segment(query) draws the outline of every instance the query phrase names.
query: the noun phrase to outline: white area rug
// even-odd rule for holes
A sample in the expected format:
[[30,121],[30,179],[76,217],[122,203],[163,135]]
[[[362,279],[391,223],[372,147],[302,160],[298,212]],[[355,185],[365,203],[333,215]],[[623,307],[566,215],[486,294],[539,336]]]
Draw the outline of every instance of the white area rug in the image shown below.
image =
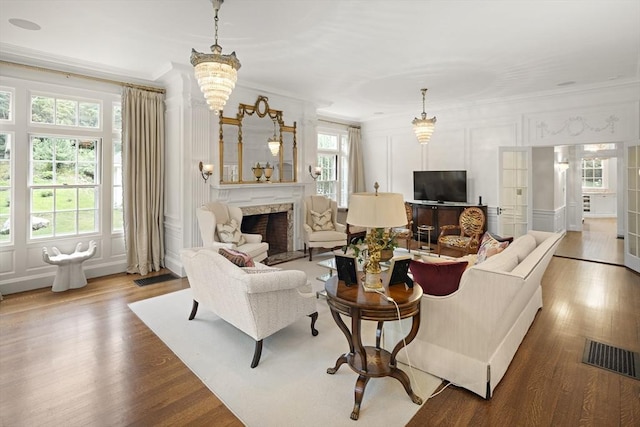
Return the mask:
[[[371,379],[366,387],[358,421],[354,422],[350,417],[354,401],[354,388],[358,375],[345,364],[333,376],[326,373],[327,368],[334,366],[338,357],[349,349],[346,339],[335,323],[323,298],[317,300],[319,318],[316,326],[320,334],[314,338],[310,333],[310,318],[305,318],[265,339],[260,364],[254,369],[250,368],[255,344],[254,340],[201,307],[194,320],[188,321],[192,300],[192,290],[188,289],[130,304],[131,308],[144,322],[203,382],[242,422],[249,426],[356,426],[404,426],[420,408],[410,400],[399,381],[390,377]],[[418,370],[403,366],[403,370],[409,375],[414,392],[425,401],[440,384],[441,380]],[[288,269],[304,269],[317,290],[324,289],[322,284],[314,278],[327,270],[315,264],[324,258],[318,255],[311,263],[307,259],[293,261],[279,266]],[[363,340],[366,346],[375,344],[375,322],[363,322]]]

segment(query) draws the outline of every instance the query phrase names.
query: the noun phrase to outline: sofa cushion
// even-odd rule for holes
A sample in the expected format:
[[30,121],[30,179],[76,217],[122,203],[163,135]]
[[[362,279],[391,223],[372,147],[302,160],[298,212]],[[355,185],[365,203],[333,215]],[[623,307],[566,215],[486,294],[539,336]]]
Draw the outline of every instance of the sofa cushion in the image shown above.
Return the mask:
[[243,271],[248,274],[254,274],[269,273],[279,271],[281,271],[281,268],[267,266],[259,263],[258,263],[253,267],[242,267],[242,271]]
[[331,218],[332,210],[328,209],[320,213],[310,210],[312,221],[312,231],[326,231],[335,230],[335,228]]
[[218,253],[236,265],[240,267],[255,267],[255,264],[252,258],[247,254],[243,252],[228,248],[219,248]]
[[411,260],[409,267],[415,281],[422,287],[425,294],[437,296],[444,296],[455,292],[458,288],[461,277],[468,265],[467,261],[451,261],[432,263]]
[[216,227],[218,235],[219,240],[224,243],[231,243],[235,244],[239,246],[244,244],[245,240],[241,232],[240,227],[238,223],[235,219],[231,219],[231,220],[225,223],[219,223]]
[[501,241],[497,239],[489,232],[485,232],[482,238],[479,249],[477,255],[476,264],[482,263],[484,261],[488,258],[496,254],[501,252],[509,245],[509,241],[504,239]]
[[518,258],[518,263],[522,262],[536,247],[537,245],[536,241],[534,237],[528,234],[516,238],[503,253],[508,253],[514,255]]
[[501,253],[491,257],[482,263],[474,266],[473,268],[484,270],[504,272],[511,272],[518,264],[518,257],[513,254],[507,253],[507,249]]

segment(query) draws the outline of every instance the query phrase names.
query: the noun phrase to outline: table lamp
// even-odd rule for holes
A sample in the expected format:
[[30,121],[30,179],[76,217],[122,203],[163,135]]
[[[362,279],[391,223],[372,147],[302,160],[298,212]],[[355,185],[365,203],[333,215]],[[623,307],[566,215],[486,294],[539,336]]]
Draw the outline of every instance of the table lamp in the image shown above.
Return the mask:
[[367,244],[368,258],[364,265],[365,279],[363,284],[365,291],[379,291],[384,289],[382,284],[380,263],[380,252],[385,242],[389,237],[389,228],[406,225],[407,221],[403,195],[399,193],[378,193],[379,184],[375,182],[375,193],[355,193],[350,196],[346,222],[351,225],[369,228],[382,229],[382,241],[376,238],[379,233],[368,232],[364,242]]

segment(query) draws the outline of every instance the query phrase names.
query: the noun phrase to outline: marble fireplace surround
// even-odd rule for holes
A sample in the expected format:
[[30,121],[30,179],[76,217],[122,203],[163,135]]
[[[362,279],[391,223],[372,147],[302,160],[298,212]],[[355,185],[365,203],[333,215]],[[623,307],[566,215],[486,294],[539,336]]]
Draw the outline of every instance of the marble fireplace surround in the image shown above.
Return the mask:
[[287,251],[293,251],[302,248],[302,244],[300,227],[302,211],[301,206],[307,185],[300,183],[263,183],[257,184],[222,185],[212,188],[212,199],[241,208],[244,216],[287,212]]

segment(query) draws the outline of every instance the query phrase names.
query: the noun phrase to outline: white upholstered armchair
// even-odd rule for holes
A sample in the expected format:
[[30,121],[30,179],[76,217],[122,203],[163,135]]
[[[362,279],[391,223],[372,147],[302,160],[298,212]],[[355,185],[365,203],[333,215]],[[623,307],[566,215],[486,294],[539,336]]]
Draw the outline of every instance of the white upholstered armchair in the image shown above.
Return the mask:
[[240,208],[219,202],[209,202],[196,210],[196,214],[200,231],[204,246],[225,246],[246,253],[252,257],[254,261],[258,262],[267,258],[269,246],[268,242],[262,242],[262,235],[256,234],[240,233],[243,215]]
[[330,249],[347,245],[347,240],[346,225],[337,223],[337,203],[325,196],[319,195],[306,196],[303,203],[305,223],[303,224],[304,234],[304,246],[305,254],[308,246],[309,252],[309,260],[312,261],[312,249],[319,247]]
[[311,332],[314,337],[319,333],[314,327],[318,316],[316,305],[316,296],[304,272],[296,270],[283,270],[271,268],[258,263],[255,267],[244,269],[236,265],[218,253],[215,247],[185,249],[181,250],[181,257],[194,298],[189,320],[193,320],[200,305],[213,312],[221,318],[253,338],[256,342],[251,368],[255,368],[260,361],[263,339],[306,316],[311,317]]

